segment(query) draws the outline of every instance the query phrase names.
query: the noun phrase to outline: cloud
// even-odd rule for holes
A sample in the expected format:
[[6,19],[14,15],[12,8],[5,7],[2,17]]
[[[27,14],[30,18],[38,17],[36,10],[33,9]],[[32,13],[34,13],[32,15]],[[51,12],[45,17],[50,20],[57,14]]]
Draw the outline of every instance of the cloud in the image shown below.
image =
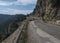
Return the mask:
[[20,10],[14,9],[6,8],[8,9],[0,10],[0,14],[1,13],[3,12],[3,14],[8,14],[12,15],[13,13],[13,15],[18,14],[28,14],[32,12],[34,10]]
[[0,5],[8,6],[9,5],[14,5],[12,4],[17,5],[25,5],[32,4],[36,4],[36,1],[38,0],[19,0],[12,2],[0,1]]
[[[4,1],[0,0],[0,6],[4,6],[17,5],[27,5],[32,4],[36,4],[36,1],[38,0],[18,0],[11,2]],[[7,8],[2,9],[4,10],[0,10],[0,13],[7,14],[28,14],[32,12],[33,10],[34,9],[30,10],[21,10],[23,9],[19,10],[17,8],[15,9],[11,8],[13,9]],[[27,6],[26,8],[28,8]]]
[[8,6],[14,4],[10,2],[8,2],[0,1],[0,5],[4,6]]
[[32,4],[36,4],[36,1],[38,0],[17,0],[16,3],[18,4],[25,5]]

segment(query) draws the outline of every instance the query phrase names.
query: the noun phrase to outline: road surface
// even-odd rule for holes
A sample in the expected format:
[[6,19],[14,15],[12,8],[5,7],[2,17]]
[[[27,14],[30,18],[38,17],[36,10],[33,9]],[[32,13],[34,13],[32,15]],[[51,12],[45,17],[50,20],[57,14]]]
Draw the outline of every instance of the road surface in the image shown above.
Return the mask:
[[53,25],[51,24],[45,23],[42,21],[37,20],[35,21],[35,25],[36,25],[41,29],[44,31],[57,38],[60,40],[60,26]]
[[[56,38],[45,31],[40,28],[41,26],[40,25],[43,25],[42,26],[42,27],[45,25],[43,24],[44,25],[40,24],[39,22],[40,26],[39,24],[39,28],[37,24],[36,25],[37,21],[36,23],[33,21],[32,20],[29,24],[28,29],[28,38],[27,43],[60,43],[60,40],[57,38]],[[48,27],[48,29],[49,29],[49,28]],[[50,32],[51,32],[51,31],[50,30]]]

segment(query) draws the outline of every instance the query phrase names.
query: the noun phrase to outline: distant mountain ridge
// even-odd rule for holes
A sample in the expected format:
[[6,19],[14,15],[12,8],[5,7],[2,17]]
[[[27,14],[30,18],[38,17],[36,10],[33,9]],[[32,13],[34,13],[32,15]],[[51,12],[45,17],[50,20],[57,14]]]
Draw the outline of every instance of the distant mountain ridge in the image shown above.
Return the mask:
[[11,15],[0,14],[0,24],[1,24],[6,21],[12,17]]

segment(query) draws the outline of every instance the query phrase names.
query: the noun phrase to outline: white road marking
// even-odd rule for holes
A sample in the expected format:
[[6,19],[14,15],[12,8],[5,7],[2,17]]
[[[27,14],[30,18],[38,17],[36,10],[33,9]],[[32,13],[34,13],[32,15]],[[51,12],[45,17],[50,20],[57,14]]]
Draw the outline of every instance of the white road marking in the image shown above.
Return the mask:
[[50,43],[52,42],[48,42],[46,43]]

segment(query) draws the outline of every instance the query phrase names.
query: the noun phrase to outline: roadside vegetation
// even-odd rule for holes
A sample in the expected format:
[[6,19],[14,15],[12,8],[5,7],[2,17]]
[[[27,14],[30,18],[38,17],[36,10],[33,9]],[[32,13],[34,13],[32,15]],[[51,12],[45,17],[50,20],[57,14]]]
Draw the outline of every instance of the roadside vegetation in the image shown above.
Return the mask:
[[27,29],[28,27],[29,21],[26,21],[25,25],[24,26],[21,34],[19,38],[18,43],[26,43],[27,41],[27,37],[28,37],[27,33]]

